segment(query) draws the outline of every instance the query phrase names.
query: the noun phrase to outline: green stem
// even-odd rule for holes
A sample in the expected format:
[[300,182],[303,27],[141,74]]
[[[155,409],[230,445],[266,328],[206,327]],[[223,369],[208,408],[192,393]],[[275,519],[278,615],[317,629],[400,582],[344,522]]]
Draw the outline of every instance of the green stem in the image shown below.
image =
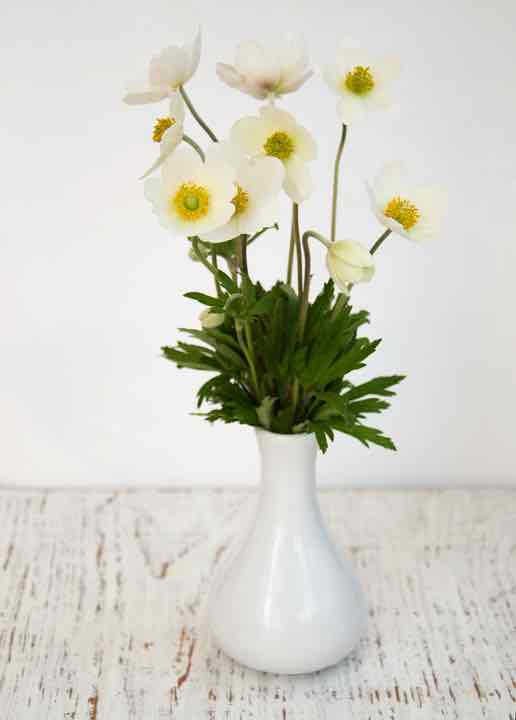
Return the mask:
[[248,242],[248,236],[244,234],[241,237],[242,259],[242,272],[246,275],[248,275],[247,248]]
[[255,394],[257,400],[259,400],[259,389],[257,375],[252,353],[247,344],[242,331],[242,325],[239,320],[235,320],[235,328],[240,346],[247,360],[250,369],[252,384]]
[[380,247],[385,240],[392,232],[390,229],[387,229],[377,240],[372,247],[369,254],[373,255]]
[[256,240],[256,239],[269,230],[274,229],[278,230],[279,228],[278,224],[276,223],[273,225],[264,227],[249,238],[247,242],[247,246],[248,246]]
[[292,389],[292,413],[291,428],[294,428],[295,423],[297,408],[299,400],[299,396],[300,384],[298,379],[296,376]]
[[198,154],[203,162],[205,161],[205,156],[203,151],[201,147],[190,137],[186,135],[183,135],[183,142],[184,142],[190,145]]
[[243,251],[242,236],[240,235],[235,239],[236,259],[237,268],[242,275],[243,272],[243,262],[244,264]]
[[331,243],[325,238],[325,236],[318,232],[312,230],[308,230],[310,231],[306,231],[303,235],[303,239],[306,235],[309,239],[310,237],[316,239],[328,249],[331,247]]
[[235,238],[236,257],[238,269],[240,270],[242,276],[244,275],[248,275],[247,252],[247,245],[248,235],[243,234]]
[[346,139],[347,131],[347,126],[343,123],[341,137],[336,156],[334,168],[333,186],[332,195],[332,207],[331,230],[331,242],[335,242],[337,219],[337,212],[338,192],[339,180],[340,162]]
[[218,278],[218,271],[217,256],[215,250],[213,249],[211,253],[212,264],[216,271],[216,273],[214,276],[215,285],[217,296],[220,298],[222,295],[220,284]]
[[290,240],[288,260],[287,270],[287,274],[286,283],[291,286],[292,282],[293,261],[294,255],[295,240],[294,219],[294,212],[295,204],[293,204],[292,209],[291,233]]
[[311,278],[310,274],[311,268],[311,259],[309,243],[310,232],[304,232],[302,242],[305,260],[305,273],[299,320],[299,337],[301,341],[303,339],[307,316],[309,298],[310,282]]
[[214,133],[197,112],[183,86],[179,86],[179,91],[184,101],[193,117],[197,121],[200,126],[208,135],[213,142],[219,142],[216,136]]
[[227,266],[232,278],[235,283],[237,282],[237,273],[236,269],[235,264],[232,259],[228,257],[226,260]]
[[199,248],[199,238],[194,236],[190,238],[192,242],[192,246],[195,254],[197,258],[214,276],[217,281],[219,270],[218,272],[218,268],[211,263],[204,257]]
[[294,238],[296,254],[297,276],[298,295],[301,297],[303,289],[303,278],[302,257],[300,233],[299,222],[299,205],[294,202],[293,209],[293,220]]
[[256,360],[254,352],[254,347],[251,328],[249,321],[244,321],[244,329],[246,341],[255,380],[256,389],[258,395],[258,384],[256,368]]
[[305,264],[304,273],[304,280],[299,319],[299,339],[303,339],[309,303],[309,296],[311,276],[311,257],[309,243],[310,238],[316,239],[329,249],[330,242],[321,234],[315,231],[306,231],[302,237],[302,244],[304,255]]

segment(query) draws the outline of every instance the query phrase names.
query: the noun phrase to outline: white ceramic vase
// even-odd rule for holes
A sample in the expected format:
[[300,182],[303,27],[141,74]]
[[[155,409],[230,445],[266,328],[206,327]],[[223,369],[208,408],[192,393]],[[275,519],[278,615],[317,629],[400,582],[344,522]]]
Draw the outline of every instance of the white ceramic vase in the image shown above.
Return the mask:
[[341,556],[327,533],[317,500],[315,471],[317,448],[314,434],[282,435],[256,430],[261,460],[261,491],[255,519],[232,560],[214,582],[209,600],[209,623],[215,644],[242,664],[261,671],[285,674],[308,673],[333,665],[352,652],[365,630],[367,613],[362,591],[349,563]]

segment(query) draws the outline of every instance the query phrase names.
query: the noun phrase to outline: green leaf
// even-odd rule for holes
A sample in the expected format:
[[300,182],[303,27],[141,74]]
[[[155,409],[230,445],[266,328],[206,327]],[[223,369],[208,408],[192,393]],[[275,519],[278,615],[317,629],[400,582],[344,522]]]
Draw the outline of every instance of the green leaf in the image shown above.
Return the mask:
[[334,429],[354,437],[367,447],[369,447],[369,443],[373,443],[388,449],[395,451],[396,447],[391,439],[383,434],[381,430],[363,425],[359,424],[348,426],[342,423],[338,421],[331,421],[331,424]]
[[392,376],[378,377],[369,381],[353,387],[346,393],[346,398],[349,400],[359,398],[368,395],[390,396],[394,396],[396,393],[387,389],[401,382],[407,376],[399,375],[394,375]]
[[210,243],[210,247],[212,251],[214,251],[217,256],[227,258],[232,258],[235,254],[235,238],[231,238],[223,242],[217,243]]
[[363,361],[376,350],[381,341],[380,339],[371,342],[364,338],[359,338],[351,351],[335,362],[318,380],[322,384],[326,384],[333,380],[343,376],[349,372],[360,368],[364,366]]
[[225,359],[229,361],[235,368],[240,369],[247,369],[247,364],[241,354],[237,352],[227,345],[225,345],[222,343],[218,343],[216,348],[218,353]]
[[319,447],[324,455],[328,448],[328,442],[327,442],[325,433],[322,430],[319,429],[315,430],[315,434]]
[[179,328],[180,331],[206,343],[216,349],[217,349],[219,343],[224,343],[236,350],[240,351],[240,347],[237,341],[229,334],[219,329],[206,329],[202,330],[186,328]]
[[184,297],[195,300],[200,303],[207,306],[221,308],[223,307],[225,300],[220,298],[210,296],[203,293],[197,292],[189,292],[184,294]]
[[273,293],[269,292],[262,297],[253,304],[247,311],[247,315],[251,317],[257,317],[265,314],[269,314],[272,310],[276,301],[276,297]]
[[212,371],[219,371],[220,367],[216,360],[208,357],[209,356],[198,357],[189,353],[169,347],[165,346],[161,348],[164,357],[169,360],[177,364],[178,367],[188,367],[192,369]]
[[234,282],[232,278],[222,271],[218,270],[216,275],[217,279],[222,287],[224,287],[230,294],[238,292],[238,285]]
[[[225,289],[223,297],[197,292],[186,293],[186,297],[225,313],[224,323],[216,328],[182,328],[193,342],[179,341],[174,348],[163,347],[163,355],[179,367],[186,367],[211,373],[198,390],[196,405],[209,407],[203,415],[208,422],[224,422],[266,427],[277,433],[313,432],[322,451],[326,451],[336,432],[342,432],[368,446],[375,444],[393,450],[394,443],[380,431],[362,424],[367,414],[383,412],[388,406],[387,398],[395,394],[392,388],[403,379],[401,375],[377,377],[353,386],[347,375],[365,366],[368,357],[380,343],[356,335],[369,319],[367,311],[355,311],[342,293],[335,298],[334,282],[328,281],[308,309],[304,337],[298,338],[300,299],[291,286],[280,281],[267,290],[247,276],[240,276],[240,286],[220,271]],[[249,342],[257,377],[257,384],[252,381],[248,361],[239,342]],[[245,331],[239,341],[237,322]],[[230,240],[224,250],[232,252]]]
[[354,419],[347,402],[340,396],[336,393],[328,392],[323,392],[316,395],[317,399],[323,402],[323,406],[315,413],[314,418],[318,420],[325,417],[340,415],[342,419],[349,423],[353,423]]
[[377,413],[381,412],[389,407],[390,403],[387,402],[374,397],[354,401],[348,404],[348,410],[357,416],[370,413]]

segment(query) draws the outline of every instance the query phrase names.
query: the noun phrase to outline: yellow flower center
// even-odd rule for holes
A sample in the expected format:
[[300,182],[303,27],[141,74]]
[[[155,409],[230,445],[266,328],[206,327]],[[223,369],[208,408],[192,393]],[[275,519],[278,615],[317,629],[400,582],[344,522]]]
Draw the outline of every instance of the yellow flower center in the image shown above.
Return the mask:
[[354,94],[361,96],[368,94],[373,89],[375,84],[373,76],[369,67],[357,65],[349,72],[347,74],[344,80],[344,84],[345,88]]
[[281,131],[277,131],[268,137],[263,147],[266,154],[277,158],[283,161],[288,160],[294,151],[294,143],[291,137],[285,132]]
[[409,200],[396,196],[389,201],[385,207],[384,211],[384,215],[398,222],[407,231],[413,228],[420,219],[421,214],[418,208]]
[[249,195],[241,186],[237,184],[237,193],[231,201],[235,208],[234,215],[238,215],[242,213],[247,207],[249,203]]
[[176,119],[168,117],[163,118],[158,118],[155,123],[153,130],[152,138],[154,142],[161,142],[164,134],[169,128],[176,124]]
[[172,208],[183,220],[194,222],[202,218],[208,213],[210,205],[210,195],[207,188],[193,183],[183,183],[171,201]]

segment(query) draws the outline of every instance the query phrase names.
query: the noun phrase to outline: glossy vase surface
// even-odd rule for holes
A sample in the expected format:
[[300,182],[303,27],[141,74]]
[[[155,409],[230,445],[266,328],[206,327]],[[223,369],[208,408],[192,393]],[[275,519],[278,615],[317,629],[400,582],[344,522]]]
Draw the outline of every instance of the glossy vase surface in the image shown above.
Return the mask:
[[238,662],[255,669],[272,673],[293,674],[312,672],[335,664],[351,652],[365,632],[367,613],[363,594],[351,566],[334,545],[327,531],[320,510],[316,492],[316,441],[314,435],[280,435],[261,430],[256,430],[261,462],[261,489],[255,517],[232,559],[214,582],[209,601],[209,624],[215,644]]

